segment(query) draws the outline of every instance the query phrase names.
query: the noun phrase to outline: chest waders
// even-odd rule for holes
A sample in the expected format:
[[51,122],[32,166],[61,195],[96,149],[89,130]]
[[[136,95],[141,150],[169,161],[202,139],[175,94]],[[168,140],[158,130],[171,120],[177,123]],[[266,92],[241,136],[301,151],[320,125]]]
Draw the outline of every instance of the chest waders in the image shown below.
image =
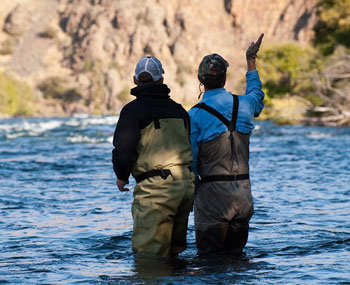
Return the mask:
[[132,206],[132,212],[134,223],[132,242],[134,253],[146,254],[167,257],[181,252],[187,247],[186,237],[189,213],[192,207],[194,192],[194,174],[188,169],[192,162],[192,154],[189,139],[189,129],[188,122],[180,118],[162,118],[154,117],[152,122],[141,131],[138,147],[138,158],[131,172],[137,183],[134,190],[134,200]]
[[222,134],[210,141],[201,143],[198,156],[198,163],[197,168],[201,179],[196,193],[194,206],[196,241],[199,252],[223,252],[233,254],[237,254],[241,253],[248,239],[248,235],[249,221],[253,213],[253,202],[251,192],[251,186],[249,178],[249,141],[250,135],[241,133],[236,130],[236,125],[239,102],[237,95],[233,95],[233,103],[232,118],[230,122],[221,114],[214,109],[202,103],[198,104],[194,107],[202,109],[215,116],[227,126],[228,131]]

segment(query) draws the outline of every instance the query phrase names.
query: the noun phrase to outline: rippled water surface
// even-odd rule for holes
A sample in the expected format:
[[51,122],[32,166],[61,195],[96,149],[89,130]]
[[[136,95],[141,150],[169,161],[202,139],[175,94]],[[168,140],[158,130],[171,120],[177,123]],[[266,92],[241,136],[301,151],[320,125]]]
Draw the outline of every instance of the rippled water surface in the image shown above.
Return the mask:
[[0,125],[0,283],[38,284],[79,283],[97,284],[130,283],[146,283],[152,280],[162,283],[226,283],[251,284],[261,283],[296,284],[350,284],[350,128],[323,128],[299,126],[277,126],[269,122],[260,122],[251,140],[251,173],[255,206],[255,213],[251,221],[249,240],[245,250],[246,257],[238,259],[223,257],[201,257],[196,254],[193,219],[191,214],[188,235],[189,247],[178,259],[171,262],[139,261],[134,259],[131,248],[132,220],[130,210],[133,193],[121,193],[117,190],[111,163],[112,137],[118,117],[72,117],[66,118],[1,119]]

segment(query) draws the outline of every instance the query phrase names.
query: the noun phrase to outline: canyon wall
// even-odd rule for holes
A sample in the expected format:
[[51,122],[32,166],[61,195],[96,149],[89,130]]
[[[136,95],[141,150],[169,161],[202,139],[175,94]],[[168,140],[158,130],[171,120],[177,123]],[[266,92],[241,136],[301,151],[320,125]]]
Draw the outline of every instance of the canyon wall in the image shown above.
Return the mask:
[[265,36],[262,48],[281,42],[297,41],[303,43],[309,42],[313,35],[312,28],[315,22],[317,0],[172,0],[15,0],[9,1],[1,0],[0,15],[0,71],[29,85],[34,91],[39,107],[38,112],[42,115],[81,113],[116,113],[125,102],[133,98],[127,94],[133,85],[132,78],[135,65],[139,58],[145,55],[154,55],[163,62],[165,82],[172,90],[172,97],[188,107],[195,102],[199,93],[196,72],[201,59],[209,53],[219,53],[230,62],[227,87],[232,92],[240,93],[236,86],[244,78],[245,68],[245,51],[251,41],[255,41],[260,33],[264,32]]

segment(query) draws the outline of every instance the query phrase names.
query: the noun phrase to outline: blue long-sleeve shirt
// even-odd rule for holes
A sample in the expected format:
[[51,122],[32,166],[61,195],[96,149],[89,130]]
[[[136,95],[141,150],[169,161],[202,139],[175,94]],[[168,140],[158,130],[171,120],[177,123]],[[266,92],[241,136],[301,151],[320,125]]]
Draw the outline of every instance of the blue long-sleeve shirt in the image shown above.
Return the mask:
[[[258,72],[257,70],[253,70],[246,73],[246,92],[244,96],[238,96],[239,100],[239,106],[236,125],[236,130],[245,134],[250,134],[255,126],[254,121],[254,117],[258,117],[264,106],[263,102],[264,94]],[[191,121],[191,144],[193,156],[192,170],[197,174],[197,160],[200,143],[209,141],[215,138],[221,134],[227,131],[227,127],[217,118],[203,109],[197,108],[193,108],[188,111]],[[204,93],[202,102],[218,111],[221,114],[230,121],[232,116],[233,96],[223,88],[219,88],[210,90]]]

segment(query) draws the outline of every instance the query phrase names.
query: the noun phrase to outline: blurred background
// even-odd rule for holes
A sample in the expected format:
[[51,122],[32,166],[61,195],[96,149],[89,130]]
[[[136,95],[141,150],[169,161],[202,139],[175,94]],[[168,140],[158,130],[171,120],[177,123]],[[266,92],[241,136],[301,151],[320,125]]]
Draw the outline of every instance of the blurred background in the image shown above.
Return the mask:
[[154,55],[162,61],[165,71],[165,82],[171,89],[173,98],[188,108],[196,102],[198,93],[197,67],[204,56],[215,51],[229,61],[227,89],[237,94],[244,94],[245,82],[245,50],[263,31],[265,35],[257,63],[266,96],[266,107],[261,118],[274,120],[279,123],[303,123],[315,125],[350,125],[350,0],[258,0],[254,1],[238,0],[165,0],[1,0],[0,11],[0,117],[27,116],[50,116],[80,114],[118,114],[122,106],[134,98],[128,94],[133,85],[132,78],[135,64],[143,55]]

